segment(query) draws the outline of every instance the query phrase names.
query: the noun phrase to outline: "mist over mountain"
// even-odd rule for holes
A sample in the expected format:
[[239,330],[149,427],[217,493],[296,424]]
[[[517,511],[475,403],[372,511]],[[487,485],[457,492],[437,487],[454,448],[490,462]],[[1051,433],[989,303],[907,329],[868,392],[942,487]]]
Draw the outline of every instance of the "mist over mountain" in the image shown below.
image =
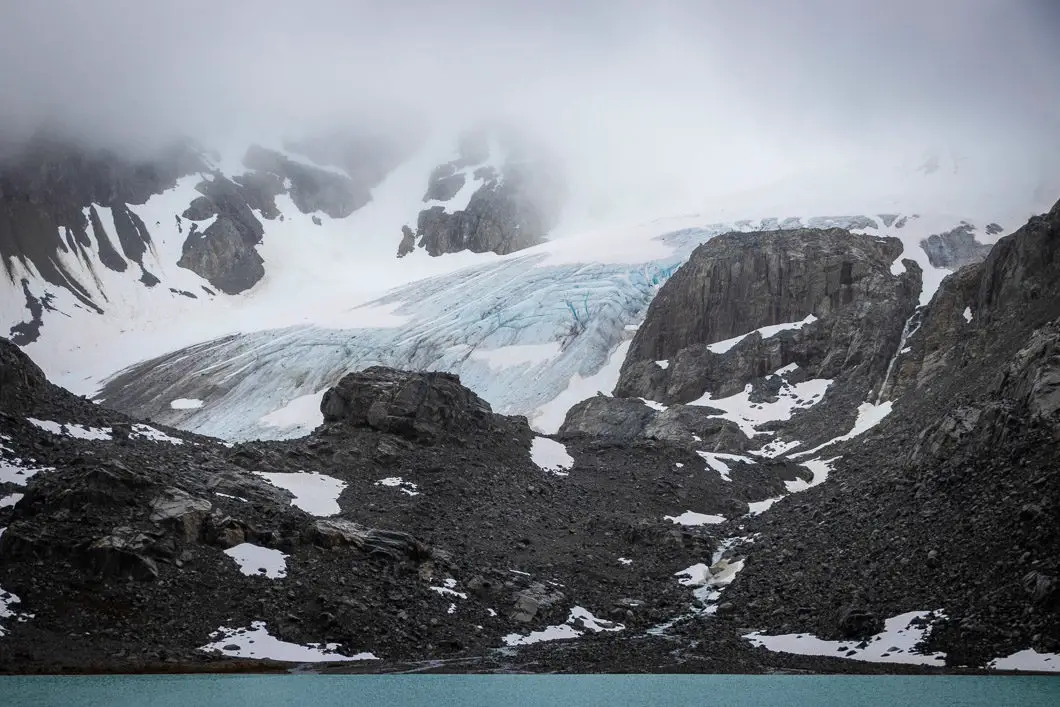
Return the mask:
[[357,663],[365,671],[947,672],[1060,669],[1060,201],[1060,5],[1051,0],[869,0],[436,2],[43,0],[0,7],[0,565],[0,672],[263,670],[317,662]]
[[962,151],[990,146],[1030,161],[1054,148],[1060,122],[1060,61],[1054,41],[1058,14],[1052,3],[991,0],[877,3],[816,1],[808,3],[640,2],[526,3],[477,1],[381,3],[317,0],[295,6],[281,2],[82,3],[71,0],[5,6],[0,31],[0,58],[11,70],[0,76],[0,122],[7,144],[17,144],[45,125],[91,144],[145,155],[184,135],[214,148],[342,128],[367,133],[390,132],[398,121],[414,130],[458,127],[499,116],[546,141],[565,159],[578,200],[604,212],[629,199],[649,208],[691,209],[712,189],[759,185],[806,168],[896,152]]

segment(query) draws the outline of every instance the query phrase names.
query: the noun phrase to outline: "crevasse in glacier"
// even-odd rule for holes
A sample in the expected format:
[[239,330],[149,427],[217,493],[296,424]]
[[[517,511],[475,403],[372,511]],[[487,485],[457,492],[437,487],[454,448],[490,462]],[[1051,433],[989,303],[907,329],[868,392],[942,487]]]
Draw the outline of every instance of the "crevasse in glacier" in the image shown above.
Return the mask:
[[[569,405],[600,392],[609,395],[615,384],[627,344],[655,293],[699,244],[723,232],[777,228],[776,219],[676,228],[664,223],[620,239],[622,253],[608,252],[609,241],[598,238],[547,244],[507,258],[409,284],[360,308],[381,313],[380,326],[351,329],[302,326],[232,335],[189,347],[127,369],[108,381],[99,395],[112,407],[197,432],[235,440],[254,438],[286,438],[306,433],[319,422],[318,397],[346,373],[375,365],[455,373],[500,413],[526,415],[540,432],[554,433]],[[782,227],[839,227],[880,232],[876,219],[858,216],[784,220]],[[175,410],[170,402],[180,399],[203,400],[202,407]]]

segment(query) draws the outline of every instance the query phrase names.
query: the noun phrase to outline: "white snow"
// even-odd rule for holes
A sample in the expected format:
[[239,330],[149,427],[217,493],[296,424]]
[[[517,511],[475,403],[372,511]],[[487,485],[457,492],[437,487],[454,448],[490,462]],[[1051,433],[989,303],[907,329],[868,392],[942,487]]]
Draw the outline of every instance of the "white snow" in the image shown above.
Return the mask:
[[705,460],[712,469],[716,470],[724,481],[731,482],[730,472],[731,468],[724,462],[729,461],[755,464],[753,459],[740,455],[720,453],[697,451],[698,455]]
[[185,441],[169,435],[149,425],[138,423],[132,426],[132,432],[130,436],[133,438],[143,438],[151,441],[160,442],[164,442],[176,445],[182,445]]
[[53,467],[31,467],[25,466],[23,461],[19,459],[9,460],[0,459],[0,483],[11,483],[20,486],[24,486],[29,478],[40,472],[54,471]]
[[[12,608],[15,605],[21,603],[21,599],[16,595],[7,591],[0,587],[0,637],[3,637],[7,632],[3,625],[2,620],[7,619],[15,619],[16,621],[23,622],[33,617],[33,614],[19,612]],[[1,535],[3,529],[0,530]]]
[[483,361],[493,369],[503,369],[518,366],[532,366],[549,362],[561,354],[562,348],[558,342],[550,342],[541,344],[531,344],[507,346],[495,349],[476,349],[470,355],[471,359]]
[[531,419],[531,427],[541,433],[554,434],[559,431],[568,410],[577,403],[599,393],[610,395],[619,381],[619,374],[629,348],[631,341],[625,341],[617,346],[610,354],[605,363],[596,373],[586,377],[577,372],[571,377],[566,388],[548,402],[537,409]]
[[801,465],[811,471],[814,477],[809,481],[798,479],[784,482],[786,488],[789,493],[796,493],[801,492],[818,485],[826,481],[833,465],[840,457],[835,457],[827,460],[815,459],[802,463]]
[[677,524],[688,526],[695,526],[711,524],[719,524],[726,521],[725,517],[718,515],[713,515],[700,513],[688,510],[677,516],[664,516],[665,519]]
[[337,500],[347,485],[345,481],[315,472],[272,473],[264,472],[254,472],[278,487],[284,489],[294,494],[293,505],[314,516],[325,517],[338,514],[341,510]]
[[217,639],[199,648],[200,651],[212,653],[219,652],[228,657],[263,659],[292,662],[341,662],[379,659],[372,654],[365,652],[349,655],[339,653],[339,644],[329,643],[324,645],[313,643],[302,645],[283,641],[271,635],[268,631],[264,621],[255,621],[248,627],[234,629],[222,627],[210,634],[210,639]]
[[767,422],[788,420],[795,412],[812,406],[820,402],[833,381],[826,379],[813,379],[792,385],[784,379],[775,401],[770,402],[753,403],[750,399],[753,388],[749,383],[742,392],[725,398],[714,399],[709,392],[687,404],[711,407],[722,410],[723,414],[717,417],[735,422],[744,434],[752,438],[760,433],[756,427]]
[[0,498],[0,508],[3,508],[16,505],[24,496],[24,494],[18,493],[13,493]]
[[[836,641],[825,641],[808,634],[792,634],[769,636],[756,632],[742,636],[756,645],[772,651],[804,655],[814,655],[844,658],[869,662],[932,665],[942,665],[946,656],[942,653],[926,654],[914,652],[915,646],[923,641],[928,634],[932,622],[942,618],[942,611],[916,611],[904,613],[886,620],[884,631],[869,638],[864,648],[859,648],[861,641],[856,640]],[[914,620],[925,625],[913,625]]]
[[963,310],[962,315],[966,322],[968,323],[972,322],[973,318],[973,314],[970,305]]
[[1050,653],[1039,653],[1032,649],[1026,649],[1004,657],[995,659],[988,664],[988,668],[999,670],[1047,672],[1060,672],[1060,654]]
[[627,558],[619,557],[617,561],[622,565],[625,566],[629,566],[633,563],[632,559]]
[[281,407],[259,418],[261,424],[284,431],[281,438],[289,438],[306,435],[323,422],[323,415],[321,411],[321,402],[326,389],[296,397],[283,403]]
[[73,423],[61,423],[31,418],[26,418],[30,423],[39,428],[56,435],[72,437],[77,439],[99,441],[112,439],[110,430],[105,428],[92,428]]
[[670,364],[668,360],[658,360],[654,362],[658,367],[664,370],[668,369]]
[[201,399],[178,398],[171,401],[170,404],[171,409],[178,410],[190,410],[202,408],[204,403]]
[[777,502],[783,499],[786,496],[780,496],[756,502],[748,502],[748,515],[755,516],[767,511]]
[[708,350],[716,354],[724,354],[743,340],[756,332],[764,339],[768,339],[783,331],[798,330],[818,320],[813,314],[809,314],[804,319],[799,321],[765,326],[739,336],[713,343],[707,346]]
[[801,445],[801,441],[784,441],[777,438],[772,440],[759,449],[750,451],[749,454],[766,458],[776,458],[784,455],[792,449]]
[[862,434],[877,425],[892,412],[892,401],[887,401],[879,404],[862,403],[859,407],[854,427],[847,433],[826,442],[812,449],[788,455],[793,459],[813,454],[824,448],[836,443],[849,440]]
[[660,403],[656,401],[650,400],[643,398],[638,398],[640,401],[653,410],[660,412],[666,411],[669,407],[664,404]]
[[525,636],[517,633],[508,634],[502,639],[505,645],[510,646],[528,645],[541,642],[577,638],[588,632],[615,632],[624,630],[625,626],[621,624],[599,619],[587,610],[579,606],[575,606],[570,610],[568,618],[564,624],[549,626],[542,630],[532,632]]
[[420,493],[416,484],[410,481],[406,481],[400,477],[388,477],[376,481],[374,485],[397,488],[402,492],[410,496],[416,496]]
[[468,597],[466,593],[457,591],[452,588],[455,584],[455,583],[451,586],[430,586],[429,589],[443,596],[448,595],[457,597],[461,599],[467,599]]
[[270,579],[277,579],[287,577],[286,560],[288,555],[277,550],[263,547],[249,543],[242,543],[224,551],[225,554],[234,559],[239,566],[242,574],[250,576],[263,575]]
[[533,462],[541,469],[565,477],[574,464],[574,460],[567,451],[564,444],[548,438],[539,436],[535,436],[532,442],[530,453]]

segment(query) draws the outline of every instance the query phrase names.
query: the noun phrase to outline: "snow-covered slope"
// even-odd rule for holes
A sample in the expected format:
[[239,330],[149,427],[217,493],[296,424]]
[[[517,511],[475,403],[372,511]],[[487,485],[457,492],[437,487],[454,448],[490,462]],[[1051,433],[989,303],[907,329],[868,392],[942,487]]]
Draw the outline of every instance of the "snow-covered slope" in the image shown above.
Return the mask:
[[[424,207],[424,187],[433,168],[460,156],[451,139],[436,139],[394,169],[371,192],[371,202],[344,218],[300,211],[286,193],[276,197],[277,218],[261,220],[266,232],[256,249],[265,262],[265,276],[250,289],[234,296],[206,292],[203,278],[176,265],[190,221],[176,218],[197,195],[198,174],[180,179],[175,187],[131,208],[151,230],[152,242],[143,266],[162,281],[157,287],[144,287],[137,269],[114,273],[74,250],[58,253],[64,267],[85,284],[100,313],[64,289],[48,286],[28,264],[8,259],[14,277],[1,283],[0,322],[8,328],[27,318],[27,294],[46,308],[39,338],[24,347],[55,381],[80,394],[94,394],[113,372],[155,358],[117,377],[101,395],[110,406],[190,429],[232,438],[289,436],[302,433],[317,422],[317,397],[344,373],[374,364],[455,372],[500,412],[526,414],[542,432],[557,429],[571,404],[614,387],[628,340],[660,284],[705,240],[724,231],[835,225],[873,234],[898,236],[925,273],[924,303],[948,271],[932,266],[919,241],[966,223],[979,243],[991,243],[1034,213],[1052,196],[1037,173],[1004,171],[1001,164],[929,155],[915,160],[808,166],[804,175],[740,192],[712,194],[701,211],[685,216],[590,228],[574,197],[551,242],[504,256],[463,252],[434,258],[417,248],[401,260],[394,256],[401,228]],[[221,175],[240,171],[239,160],[231,154],[212,165]],[[96,206],[107,229],[107,209]],[[201,407],[182,404],[181,399],[202,401]]]
[[[347,372],[374,365],[453,372],[501,413],[526,415],[540,432],[556,432],[569,406],[596,393],[611,393],[629,341],[656,291],[699,243],[731,230],[836,226],[879,235],[897,235],[906,245],[905,257],[918,261],[936,284],[945,273],[931,266],[918,242],[941,226],[953,227],[960,219],[893,215],[744,220],[734,223],[708,223],[703,215],[661,220],[631,229],[599,231],[555,241],[506,257],[407,285],[350,312],[363,325],[339,328],[307,326],[268,330],[217,339],[152,360],[118,375],[100,394],[108,405],[184,428],[231,439],[280,438],[303,434],[319,423],[318,397]],[[202,407],[174,410],[173,400],[202,399]]]

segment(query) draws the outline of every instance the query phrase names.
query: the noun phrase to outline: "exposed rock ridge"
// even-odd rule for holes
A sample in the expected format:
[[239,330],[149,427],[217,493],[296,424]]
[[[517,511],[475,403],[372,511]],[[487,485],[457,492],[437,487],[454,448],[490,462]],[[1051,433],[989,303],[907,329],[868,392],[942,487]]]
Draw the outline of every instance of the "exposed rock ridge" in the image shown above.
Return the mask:
[[[725,234],[703,244],[660,290],[635,336],[625,360],[615,394],[624,397],[642,397],[669,404],[690,402],[706,392],[720,398],[740,391],[746,383],[794,363],[810,377],[832,379],[855,370],[877,384],[897,346],[904,321],[913,313],[920,288],[920,271],[914,262],[905,260],[898,275],[891,271],[903,249],[898,239],[856,235],[840,229]],[[755,329],[806,320],[812,318],[798,330],[784,331],[765,339]],[[712,353],[709,345],[752,332],[726,352]],[[664,368],[654,362],[668,361]]]
[[[419,213],[415,230],[405,225],[397,256],[402,257],[422,247],[432,256],[464,251],[506,254],[541,243],[559,218],[562,189],[558,181],[557,169],[541,152],[531,155],[530,149],[517,138],[501,131],[485,130],[465,134],[461,140],[457,159],[439,166],[431,173],[423,200],[431,205]],[[465,206],[452,207],[448,204],[462,189],[476,188]]]

